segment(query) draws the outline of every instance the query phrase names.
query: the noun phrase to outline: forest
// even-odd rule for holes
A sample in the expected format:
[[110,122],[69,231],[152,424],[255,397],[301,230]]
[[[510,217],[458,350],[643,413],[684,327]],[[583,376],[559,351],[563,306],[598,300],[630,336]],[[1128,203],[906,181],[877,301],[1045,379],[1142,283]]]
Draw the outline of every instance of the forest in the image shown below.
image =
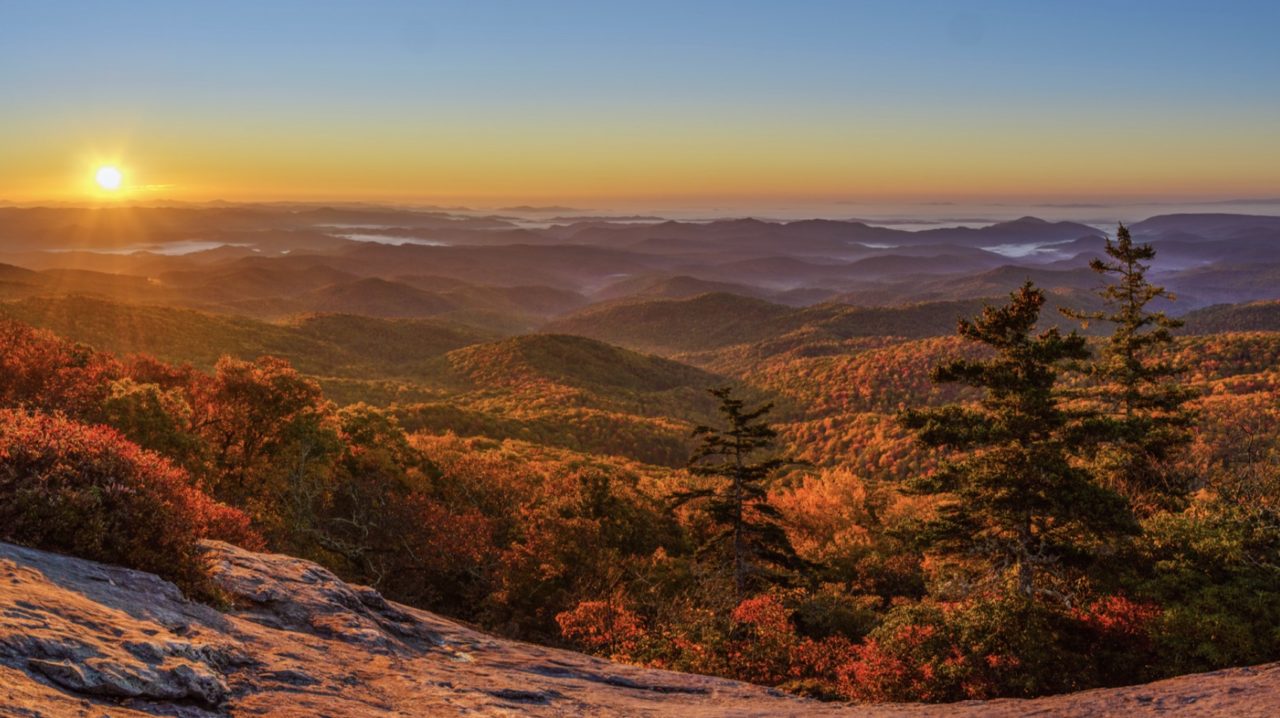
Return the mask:
[[1267,305],[1213,308],[1179,319],[1166,315],[1167,293],[1147,276],[1157,252],[1122,228],[1090,264],[1097,293],[1045,291],[1029,280],[1003,287],[1003,297],[866,309],[833,304],[794,310],[729,293],[699,294],[683,325],[650,332],[672,308],[663,303],[602,305],[537,334],[516,334],[434,319],[319,315],[283,322],[79,296],[9,301],[0,330],[0,539],[153,571],[214,606],[224,599],[206,579],[199,541],[213,539],[309,558],[393,598],[513,637],[564,646],[635,664],[732,677],[824,699],[933,702],[1062,692],[1280,659],[1280,340]]

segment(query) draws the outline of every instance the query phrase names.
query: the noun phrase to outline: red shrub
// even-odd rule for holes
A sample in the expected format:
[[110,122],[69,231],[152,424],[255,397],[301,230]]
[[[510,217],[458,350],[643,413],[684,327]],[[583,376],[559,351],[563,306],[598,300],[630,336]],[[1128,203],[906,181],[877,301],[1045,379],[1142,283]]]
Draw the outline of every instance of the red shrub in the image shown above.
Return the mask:
[[842,636],[830,636],[816,640],[798,634],[792,618],[793,613],[777,595],[765,594],[743,600],[733,611],[734,634],[726,645],[727,665],[732,667],[732,677],[765,685],[777,685],[793,691],[815,696],[833,698],[838,696],[838,684],[843,670],[855,654],[855,644]]
[[493,541],[493,529],[490,521],[474,510],[451,510],[448,506],[419,494],[412,494],[406,501],[412,519],[418,530],[412,535],[425,555],[426,564],[439,573],[447,575],[463,573],[474,569],[490,560],[495,552]]
[[627,660],[634,656],[645,633],[641,618],[631,611],[613,601],[582,601],[573,610],[560,613],[555,617],[564,638],[592,651],[604,653],[617,659]]
[[1137,602],[1122,595],[1109,595],[1097,599],[1072,611],[1072,617],[1082,626],[1088,652],[1097,668],[1099,681],[1103,685],[1120,685],[1129,684],[1161,675],[1157,667],[1168,658],[1157,648],[1156,635],[1163,612],[1160,606],[1150,603]]
[[939,692],[935,685],[939,678],[936,672],[938,651],[930,645],[935,642],[937,627],[932,625],[902,625],[886,636],[869,638],[856,651],[857,658],[843,668],[844,680],[842,692],[852,698],[873,701],[929,701],[953,697]]
[[727,647],[728,663],[734,670],[737,678],[751,682],[775,686],[791,678],[792,654],[800,642],[791,620],[791,612],[776,596],[765,594],[743,600],[732,612],[731,616],[735,624],[735,635]]
[[262,541],[249,529],[247,516],[237,510],[218,503],[191,486],[183,472],[158,455],[138,448],[111,428],[86,426],[62,417],[0,409],[0,539],[157,573],[188,589],[202,588],[205,574],[198,543],[201,538],[219,538],[255,549]]
[[1110,595],[1098,599],[1083,607],[1076,609],[1073,613],[1074,617],[1081,621],[1102,635],[1110,638],[1135,640],[1143,638],[1147,635],[1153,621],[1159,618],[1162,612],[1159,606],[1153,604],[1136,602],[1122,595]]

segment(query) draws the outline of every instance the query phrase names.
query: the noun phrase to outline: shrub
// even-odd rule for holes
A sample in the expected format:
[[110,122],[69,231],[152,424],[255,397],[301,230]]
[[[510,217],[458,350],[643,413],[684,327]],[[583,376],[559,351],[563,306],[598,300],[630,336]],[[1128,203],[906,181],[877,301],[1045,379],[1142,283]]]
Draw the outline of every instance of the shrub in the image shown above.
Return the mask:
[[980,598],[960,605],[929,602],[902,605],[890,611],[885,620],[856,651],[856,659],[845,667],[840,689],[848,697],[871,701],[919,701],[940,702],[1008,696],[1032,696],[1075,689],[1090,684],[1090,669],[1077,644],[1078,622],[1054,608],[1017,597]]
[[1138,586],[1141,597],[1164,607],[1155,621],[1154,676],[1159,677],[1267,662],[1280,659],[1280,570],[1280,515],[1265,507],[1236,505],[1213,499],[1201,499],[1183,513],[1158,515],[1147,521],[1142,546],[1142,565],[1151,567],[1150,573]]
[[261,547],[261,540],[249,529],[248,518],[238,510],[216,502],[188,484],[185,473],[160,456],[138,447],[110,428],[83,425],[59,415],[30,414],[22,410],[0,410],[0,539],[155,573],[175,582],[186,591],[207,589],[205,568],[198,543],[201,538],[217,538],[252,548]]
[[1163,610],[1154,603],[1136,601],[1124,595],[1102,596],[1072,610],[1071,615],[1078,623],[1082,634],[1088,642],[1086,651],[1095,667],[1098,680],[1102,685],[1124,685],[1160,677],[1155,668],[1163,659],[1163,652],[1157,649],[1155,634],[1163,615]]
[[780,686],[787,690],[815,697],[831,699],[839,697],[836,686],[841,669],[854,653],[854,644],[845,637],[834,635],[815,640],[798,634],[793,619],[794,611],[786,606],[778,595],[765,594],[743,600],[730,614],[734,624],[732,634],[726,646],[727,664],[732,667],[731,677],[760,684]]
[[572,610],[559,613],[556,618],[564,638],[591,651],[604,654],[616,659],[631,660],[645,635],[645,629],[641,618],[633,612],[613,601],[582,601]]
[[742,600],[731,613],[734,629],[727,647],[728,661],[738,679],[761,684],[774,685],[785,682],[789,678],[793,664],[793,653],[802,640],[796,633],[792,620],[792,612],[773,594],[764,594]]

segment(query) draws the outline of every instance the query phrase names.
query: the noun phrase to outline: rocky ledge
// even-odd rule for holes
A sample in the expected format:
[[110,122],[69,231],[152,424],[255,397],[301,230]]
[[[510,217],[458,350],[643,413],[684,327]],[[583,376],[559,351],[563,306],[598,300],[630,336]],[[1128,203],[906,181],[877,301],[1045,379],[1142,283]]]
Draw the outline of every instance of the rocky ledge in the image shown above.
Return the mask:
[[947,706],[822,704],[734,681],[620,665],[575,653],[494,638],[432,614],[391,603],[369,588],[349,585],[316,564],[285,556],[252,553],[226,544],[208,543],[217,579],[237,608],[226,613],[186,600],[175,587],[153,575],[0,543],[0,716],[181,716],[544,716],[946,716],[1207,715],[1239,717],[1280,715],[1280,664],[1228,670],[1119,689],[1097,690],[1040,699],[961,703]]

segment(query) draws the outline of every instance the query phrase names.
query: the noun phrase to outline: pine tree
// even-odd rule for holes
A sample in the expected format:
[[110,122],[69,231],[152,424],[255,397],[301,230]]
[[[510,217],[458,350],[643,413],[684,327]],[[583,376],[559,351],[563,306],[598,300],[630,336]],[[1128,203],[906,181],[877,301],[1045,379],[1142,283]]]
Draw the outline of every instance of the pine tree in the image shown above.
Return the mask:
[[1108,484],[1127,494],[1137,505],[1161,505],[1186,494],[1191,482],[1171,469],[1169,459],[1190,442],[1189,430],[1196,417],[1184,405],[1196,395],[1177,381],[1181,369],[1170,360],[1157,358],[1160,351],[1172,345],[1172,331],[1183,324],[1160,311],[1150,311],[1147,306],[1156,299],[1175,299],[1165,288],[1151,284],[1145,277],[1156,252],[1149,244],[1134,244],[1127,226],[1120,224],[1114,242],[1108,237],[1105,249],[1108,260],[1094,258],[1089,266],[1099,274],[1116,276],[1116,280],[1099,291],[1107,309],[1095,312],[1064,310],[1067,315],[1087,322],[1104,321],[1115,327],[1098,360],[1087,369],[1097,388],[1091,395],[1102,404],[1101,416],[1087,425],[1100,441],[1094,465]]
[[1090,355],[1085,338],[1074,332],[1065,336],[1055,327],[1032,336],[1046,297],[1028,281],[1003,307],[987,307],[977,319],[959,321],[959,336],[988,346],[995,355],[985,360],[955,360],[936,366],[931,375],[935,382],[962,383],[985,391],[977,406],[954,404],[934,409],[905,411],[900,420],[906,427],[917,430],[923,444],[958,452],[931,475],[910,482],[910,491],[939,496],[941,504],[921,535],[926,549],[982,567],[979,577],[985,584],[1008,582],[1024,597],[1067,595],[1055,585],[1067,569],[1085,567],[1094,554],[1137,527],[1123,497],[1092,482],[1090,474],[1072,461],[1071,435],[1078,418],[1062,407],[1056,384],[1064,362],[1085,360]]
[[719,410],[727,425],[723,428],[699,425],[692,434],[702,440],[689,461],[689,471],[697,476],[719,479],[712,487],[681,492],[672,497],[676,507],[694,501],[718,530],[701,549],[702,554],[717,554],[730,563],[737,600],[742,601],[750,592],[771,584],[787,583],[789,573],[805,564],[796,554],[782,525],[780,512],[768,502],[767,483],[779,468],[796,462],[776,456],[753,461],[755,454],[773,449],[777,432],[762,419],[773,408],[771,403],[750,410],[727,387],[709,390],[720,402]]

